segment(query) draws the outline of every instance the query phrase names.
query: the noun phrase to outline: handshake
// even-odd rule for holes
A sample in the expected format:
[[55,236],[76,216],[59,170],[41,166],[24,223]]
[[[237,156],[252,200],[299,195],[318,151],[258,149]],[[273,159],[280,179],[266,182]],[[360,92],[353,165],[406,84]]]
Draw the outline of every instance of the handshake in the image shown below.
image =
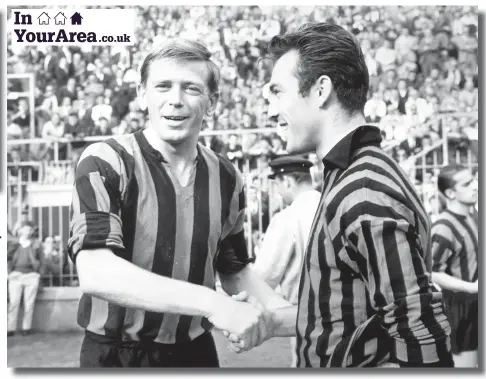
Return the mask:
[[254,298],[244,291],[227,299],[216,307],[208,319],[216,328],[222,331],[224,336],[228,339],[230,348],[237,353],[249,350],[260,345],[268,339],[273,337],[276,326],[271,311],[266,309]]

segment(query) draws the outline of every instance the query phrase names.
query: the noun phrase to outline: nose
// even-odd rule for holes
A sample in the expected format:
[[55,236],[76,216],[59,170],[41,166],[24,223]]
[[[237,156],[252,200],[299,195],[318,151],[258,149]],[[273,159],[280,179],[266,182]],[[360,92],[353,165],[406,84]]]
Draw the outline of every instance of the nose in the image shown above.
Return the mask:
[[169,99],[168,101],[170,105],[177,108],[182,107],[183,104],[182,99],[182,89],[178,86],[173,86],[170,91],[169,94]]
[[478,184],[479,184],[477,179],[475,177],[475,180],[473,182],[473,189],[476,191],[478,191]]
[[274,100],[270,99],[269,101],[268,112],[268,116],[271,121],[278,121],[279,112],[278,111]]

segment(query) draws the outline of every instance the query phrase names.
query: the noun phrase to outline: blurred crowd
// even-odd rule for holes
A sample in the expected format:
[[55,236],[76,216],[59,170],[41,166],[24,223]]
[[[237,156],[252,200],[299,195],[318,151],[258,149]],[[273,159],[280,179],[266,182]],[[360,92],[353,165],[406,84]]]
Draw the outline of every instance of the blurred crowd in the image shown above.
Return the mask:
[[[208,130],[249,129],[275,127],[275,122],[267,117],[267,103],[261,91],[270,74],[270,62],[261,58],[266,56],[267,43],[272,36],[296,29],[303,23],[314,20],[337,23],[351,30],[360,42],[365,55],[370,75],[369,101],[365,110],[367,121],[383,125],[385,140],[402,140],[412,128],[421,136],[428,132],[434,140],[438,133],[429,126],[425,131],[420,126],[432,121],[439,112],[470,112],[478,109],[478,15],[476,7],[445,6],[387,6],[306,7],[210,6],[151,6],[136,8],[136,42],[135,46],[18,47],[8,44],[7,64],[9,73],[35,73],[35,110],[30,110],[27,98],[10,96],[8,104],[8,138],[41,137],[51,141],[64,137],[72,139],[70,154],[77,154],[86,144],[76,140],[86,136],[102,136],[128,133],[143,127],[147,115],[139,109],[136,99],[136,87],[139,67],[146,53],[165,40],[177,36],[201,39],[207,45],[222,72],[221,99],[213,119],[207,121],[204,128]],[[238,161],[240,146],[243,154],[281,150],[284,144],[277,135],[272,135],[263,142],[260,135],[251,134],[206,138],[206,144]],[[25,153],[25,160],[53,157],[52,146],[46,145]],[[30,90],[24,80],[8,80],[9,92]],[[60,159],[72,158],[65,148],[60,151]],[[35,117],[34,130],[30,129],[30,117]]]
[[[425,184],[435,174],[428,169],[425,175],[412,164],[410,158],[442,139],[445,132],[449,137],[448,155],[451,159],[465,157],[471,150],[477,163],[478,127],[478,8],[471,6],[304,6],[149,6],[136,8],[136,44],[131,47],[118,46],[26,47],[7,45],[7,73],[35,73],[34,110],[26,97],[14,94],[31,90],[25,80],[8,80],[8,140],[41,137],[50,142],[9,147],[8,161],[12,162],[62,160],[76,160],[88,143],[83,138],[87,136],[109,136],[133,132],[144,127],[147,116],[138,106],[136,95],[138,71],[145,54],[165,40],[177,36],[199,39],[207,45],[221,71],[220,100],[213,118],[206,121],[203,130],[234,130],[235,133],[201,137],[201,143],[226,156],[244,172],[250,172],[250,197],[263,196],[263,209],[252,212],[265,227],[275,204],[268,204],[268,194],[263,178],[267,162],[274,157],[285,153],[285,143],[275,131],[276,122],[267,117],[268,104],[263,94],[264,84],[270,79],[270,61],[265,59],[268,42],[272,36],[290,31],[309,21],[325,21],[338,24],[350,30],[360,42],[370,74],[369,100],[364,108],[367,121],[381,127],[385,144],[392,146],[391,153],[409,173],[413,179]],[[316,163],[314,175],[317,188],[320,182],[321,166],[316,157],[311,157]],[[48,180],[55,183],[71,176],[66,173],[53,173]],[[423,161],[439,163],[444,157],[425,156]],[[59,151],[54,151],[54,142],[66,137],[69,142],[59,144]],[[264,134],[250,130],[268,128]],[[31,130],[31,116],[35,122]],[[473,116],[460,116],[469,113]]]

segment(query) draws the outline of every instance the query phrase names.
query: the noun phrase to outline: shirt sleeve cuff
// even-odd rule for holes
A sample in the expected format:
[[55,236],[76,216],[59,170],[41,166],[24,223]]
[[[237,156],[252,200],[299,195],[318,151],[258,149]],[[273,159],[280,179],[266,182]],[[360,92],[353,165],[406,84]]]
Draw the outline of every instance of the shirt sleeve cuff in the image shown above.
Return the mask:
[[124,250],[122,231],[122,223],[120,218],[115,214],[103,212],[91,212],[84,213],[74,218],[71,224],[71,237],[68,242],[68,252],[70,257],[74,263],[78,252],[85,249],[108,248],[115,250]]
[[229,236],[222,241],[216,263],[216,270],[222,274],[234,274],[241,271],[250,263],[255,262],[254,258],[249,256],[246,245],[246,241],[244,237],[244,233],[242,232],[235,235]]

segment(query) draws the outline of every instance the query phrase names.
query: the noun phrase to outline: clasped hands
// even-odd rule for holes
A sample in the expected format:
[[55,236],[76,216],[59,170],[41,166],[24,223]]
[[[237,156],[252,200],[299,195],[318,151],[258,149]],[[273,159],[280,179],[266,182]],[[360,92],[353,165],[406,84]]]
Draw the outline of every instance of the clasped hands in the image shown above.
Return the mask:
[[238,353],[249,350],[261,344],[265,341],[273,336],[275,325],[270,311],[265,308],[253,297],[244,291],[229,298],[227,302],[221,305],[220,309],[213,313],[208,319],[214,326],[222,331],[224,336],[228,339],[230,349]]

